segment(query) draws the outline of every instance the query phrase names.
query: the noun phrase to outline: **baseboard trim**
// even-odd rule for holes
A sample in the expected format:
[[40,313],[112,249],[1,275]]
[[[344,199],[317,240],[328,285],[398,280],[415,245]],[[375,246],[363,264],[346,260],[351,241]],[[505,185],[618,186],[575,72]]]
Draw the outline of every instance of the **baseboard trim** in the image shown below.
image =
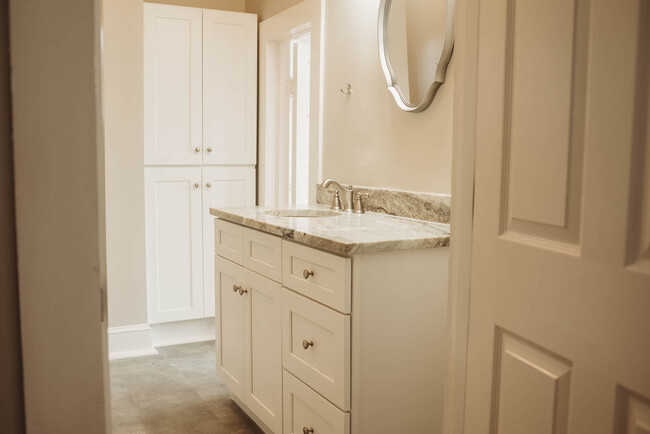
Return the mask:
[[214,317],[191,320],[165,323],[151,324],[152,336],[152,346],[159,347],[216,340],[215,339],[215,321]]
[[158,354],[158,351],[152,346],[151,329],[148,324],[133,325],[118,327],[108,327],[108,336],[109,360],[112,360]]

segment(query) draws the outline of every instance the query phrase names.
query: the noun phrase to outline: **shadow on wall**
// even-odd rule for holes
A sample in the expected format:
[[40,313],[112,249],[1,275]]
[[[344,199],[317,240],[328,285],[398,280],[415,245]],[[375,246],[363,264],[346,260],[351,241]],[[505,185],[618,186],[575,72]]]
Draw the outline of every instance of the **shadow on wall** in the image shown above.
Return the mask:
[[24,419],[20,330],[16,260],[16,242],[14,208],[13,159],[11,133],[11,114],[8,27],[8,0],[0,0],[0,48],[0,73],[0,416],[2,432],[8,434],[25,432]]

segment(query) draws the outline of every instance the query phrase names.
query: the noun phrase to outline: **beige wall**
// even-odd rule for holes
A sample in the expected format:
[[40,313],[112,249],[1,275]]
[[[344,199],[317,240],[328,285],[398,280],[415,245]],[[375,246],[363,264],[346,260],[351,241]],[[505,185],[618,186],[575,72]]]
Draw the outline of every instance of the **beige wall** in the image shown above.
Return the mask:
[[[323,176],[336,178],[342,182],[363,185],[449,194],[451,190],[451,156],[453,89],[453,64],[447,72],[447,82],[442,86],[430,107],[422,113],[407,113],[398,109],[389,93],[379,64],[377,38],[377,16],[379,0],[364,1],[326,0],[323,136]],[[350,82],[354,93],[350,96],[343,95],[338,91]]]
[[246,12],[250,13],[254,13],[258,15],[258,20],[262,21],[301,2],[303,0],[246,0]]
[[145,269],[143,117],[143,2],[130,0],[103,0],[104,62],[105,157],[106,169],[107,272],[109,327],[143,324],[147,323],[146,280]]
[[107,383],[104,368],[106,329],[102,309],[102,260],[103,180],[100,169],[104,164],[99,85],[99,0],[68,0],[61,2],[46,0],[10,0],[10,24],[11,80],[18,266],[26,431],[32,433],[104,433],[107,423],[104,389]]
[[11,107],[10,102],[7,0],[0,0],[0,168],[0,422],[0,429],[3,433],[16,434],[24,432],[24,417],[22,387],[21,346],[20,342],[18,292],[16,269],[16,250],[14,208],[14,192],[11,129]]
[[[246,0],[151,0],[152,3],[157,3],[190,7],[225,10],[240,12],[244,12]],[[132,3],[141,3],[136,1]]]

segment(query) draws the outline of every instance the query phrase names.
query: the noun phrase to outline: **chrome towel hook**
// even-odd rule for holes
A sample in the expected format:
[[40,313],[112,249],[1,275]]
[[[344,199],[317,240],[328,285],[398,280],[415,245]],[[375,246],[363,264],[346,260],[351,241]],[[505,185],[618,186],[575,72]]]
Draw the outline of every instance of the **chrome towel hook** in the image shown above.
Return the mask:
[[350,95],[353,93],[351,84],[349,83],[348,82],[347,87],[345,90],[341,88],[340,91],[341,93],[346,95]]

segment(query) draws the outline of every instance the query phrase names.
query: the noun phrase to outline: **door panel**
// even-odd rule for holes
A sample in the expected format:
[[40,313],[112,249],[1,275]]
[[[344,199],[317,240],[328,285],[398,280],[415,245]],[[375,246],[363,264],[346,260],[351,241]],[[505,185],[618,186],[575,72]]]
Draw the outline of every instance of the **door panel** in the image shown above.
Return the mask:
[[626,1],[602,0],[586,1],[482,0],[480,10],[477,101],[475,196],[465,428],[467,433],[611,433],[615,425],[623,433],[638,416],[618,416],[633,408],[642,415],[650,396],[650,322],[646,319],[650,298],[650,275],[647,265],[648,226],[647,133],[650,71],[648,58],[650,13],[647,0]]
[[251,207],[255,205],[255,167],[203,167],[203,248],[204,268],[203,275],[204,283],[205,317],[215,316],[214,306],[215,294],[215,278],[213,258],[215,254],[214,225],[215,217],[210,214],[210,208],[221,207]]
[[281,343],[281,285],[269,279],[247,270],[244,275],[248,292],[245,325],[245,333],[248,340],[245,351],[247,375],[246,380],[246,397],[245,402],[254,413],[270,428],[276,433],[280,433],[282,429],[282,366]]
[[147,271],[147,287],[149,311],[149,322],[153,323],[201,318],[203,314],[202,252],[200,168],[175,167],[159,168],[145,168]]
[[211,10],[203,10],[203,86],[204,91],[203,114],[203,136],[205,147],[204,164],[256,164],[257,80],[257,15]]
[[245,364],[244,355],[246,338],[245,337],[244,322],[246,305],[245,294],[238,292],[236,287],[245,288],[244,269],[240,266],[220,257],[214,257],[215,264],[216,298],[216,337],[217,375],[228,388],[240,399],[245,399]]
[[166,164],[183,165],[201,164],[202,160],[202,59],[202,13],[202,9],[148,3],[144,3],[144,84],[145,164]]

